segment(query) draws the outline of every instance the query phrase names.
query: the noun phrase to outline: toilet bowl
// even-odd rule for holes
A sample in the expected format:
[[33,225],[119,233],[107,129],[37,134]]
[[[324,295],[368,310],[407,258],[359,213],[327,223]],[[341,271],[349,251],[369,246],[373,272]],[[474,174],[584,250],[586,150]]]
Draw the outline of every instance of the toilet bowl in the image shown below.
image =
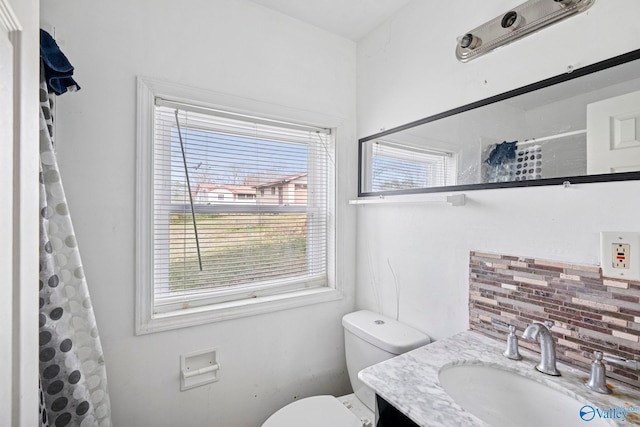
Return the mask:
[[321,395],[302,399],[286,406],[275,413],[261,426],[264,427],[362,427],[364,422],[342,404],[335,396]]
[[[431,342],[430,337],[411,327],[392,319],[367,310],[362,310],[345,315],[342,320],[345,333],[345,352],[348,372],[354,395],[338,398],[326,395],[308,397],[287,405],[276,412],[263,423],[262,427],[372,427],[374,422],[375,393],[357,378],[358,372],[365,368],[395,356],[422,346]],[[347,402],[351,399],[352,403]]]

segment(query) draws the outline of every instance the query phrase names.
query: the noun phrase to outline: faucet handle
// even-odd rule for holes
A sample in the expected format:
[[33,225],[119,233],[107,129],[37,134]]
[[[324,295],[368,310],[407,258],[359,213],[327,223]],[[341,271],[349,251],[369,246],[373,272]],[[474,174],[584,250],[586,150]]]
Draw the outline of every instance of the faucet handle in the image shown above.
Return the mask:
[[503,354],[506,357],[513,360],[519,360],[523,357],[519,354],[518,343],[518,339],[515,333],[517,328],[513,325],[508,326],[510,332],[507,338],[507,345],[506,349]]
[[609,364],[616,365],[630,369],[634,370],[638,370],[640,367],[638,361],[631,359],[626,359],[610,355],[604,355],[600,358],[605,362]]
[[550,320],[546,320],[544,323],[545,326],[550,330],[551,330],[555,323],[554,321]]
[[607,387],[606,380],[606,372],[604,364],[602,363],[603,355],[602,351],[594,351],[594,359],[591,365],[591,369],[590,376],[587,382],[584,383],[586,387],[598,393],[605,394],[610,394],[613,392]]

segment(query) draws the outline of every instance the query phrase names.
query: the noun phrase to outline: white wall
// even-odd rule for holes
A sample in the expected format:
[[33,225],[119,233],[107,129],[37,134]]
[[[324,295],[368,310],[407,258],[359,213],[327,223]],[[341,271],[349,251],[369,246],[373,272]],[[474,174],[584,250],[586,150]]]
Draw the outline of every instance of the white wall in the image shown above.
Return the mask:
[[[566,190],[560,186],[477,191],[467,192],[468,202],[464,207],[417,205],[365,205],[358,208],[357,281],[357,307],[383,310],[387,314],[396,315],[396,283],[399,290],[400,319],[440,339],[468,327],[468,259],[470,249],[538,257],[587,264],[599,264],[599,230],[640,231],[640,181],[578,185]],[[437,3],[415,0],[394,17],[363,39],[358,46],[358,136],[362,137],[565,72],[568,66],[581,67],[640,47],[639,2],[635,0],[599,1],[588,11],[465,64],[457,62],[454,53],[456,37],[519,4],[521,0],[492,0],[479,3],[473,0],[453,0]]]
[[[55,28],[55,38],[76,68],[75,76],[83,90],[59,97],[57,111],[57,142],[59,161],[105,352],[114,426],[172,426],[255,427],[281,406],[297,398],[320,393],[348,393],[340,317],[353,308],[355,275],[355,212],[345,201],[354,196],[356,175],[355,112],[355,44],[242,0],[119,0],[100,2],[77,0],[42,0],[41,20],[44,25]],[[343,265],[337,279],[346,285],[349,295],[340,301],[145,336],[134,336],[134,287],[136,78],[141,75],[342,119],[345,124],[337,142],[339,216],[346,219],[345,226],[338,229],[338,247]],[[179,355],[210,347],[218,347],[221,359],[220,382],[183,392],[179,391]]]

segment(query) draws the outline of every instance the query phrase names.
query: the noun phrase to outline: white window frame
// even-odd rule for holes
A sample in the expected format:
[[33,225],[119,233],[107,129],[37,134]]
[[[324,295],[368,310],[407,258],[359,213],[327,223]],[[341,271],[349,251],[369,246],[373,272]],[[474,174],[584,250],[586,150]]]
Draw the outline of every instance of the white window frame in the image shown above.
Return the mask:
[[[322,123],[323,127],[339,131],[342,122],[319,114],[225,94],[217,93],[143,77],[138,77],[138,112],[136,207],[136,302],[135,331],[137,335],[197,325],[341,299],[344,293],[336,281],[335,164],[329,163],[327,245],[327,286],[305,288],[300,286],[269,288],[253,292],[240,299],[230,298],[221,291],[212,291],[211,303],[194,305],[185,309],[165,311],[154,307],[153,183],[154,104],[157,98],[242,114],[275,120],[313,124]],[[334,147],[327,147],[331,152],[335,153]]]
[[[429,147],[418,147],[388,139],[378,139],[372,143],[378,142],[386,145],[386,146],[395,150],[385,153],[385,157],[416,163],[420,163],[424,166],[425,176],[425,181],[420,185],[425,186],[435,186],[428,183],[438,182],[437,186],[452,185],[456,185],[457,177],[458,157],[456,153],[450,151]],[[367,184],[366,192],[373,192],[373,163],[372,158],[374,154],[374,147],[371,145],[365,148],[365,157],[367,160],[363,172],[363,182]],[[443,175],[437,174],[431,166],[438,163],[442,163],[442,168],[447,172]],[[433,160],[427,157],[433,155]]]

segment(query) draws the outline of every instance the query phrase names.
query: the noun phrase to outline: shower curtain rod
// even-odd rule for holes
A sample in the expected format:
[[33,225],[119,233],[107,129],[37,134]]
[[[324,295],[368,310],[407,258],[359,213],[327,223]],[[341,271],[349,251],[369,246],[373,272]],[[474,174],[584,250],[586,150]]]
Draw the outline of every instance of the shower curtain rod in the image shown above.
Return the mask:
[[520,141],[518,141],[516,145],[523,144],[527,144],[546,141],[550,140],[559,139],[571,136],[579,135],[588,133],[586,129],[581,129],[583,130],[570,131],[553,135],[543,137],[535,138],[531,138]]

